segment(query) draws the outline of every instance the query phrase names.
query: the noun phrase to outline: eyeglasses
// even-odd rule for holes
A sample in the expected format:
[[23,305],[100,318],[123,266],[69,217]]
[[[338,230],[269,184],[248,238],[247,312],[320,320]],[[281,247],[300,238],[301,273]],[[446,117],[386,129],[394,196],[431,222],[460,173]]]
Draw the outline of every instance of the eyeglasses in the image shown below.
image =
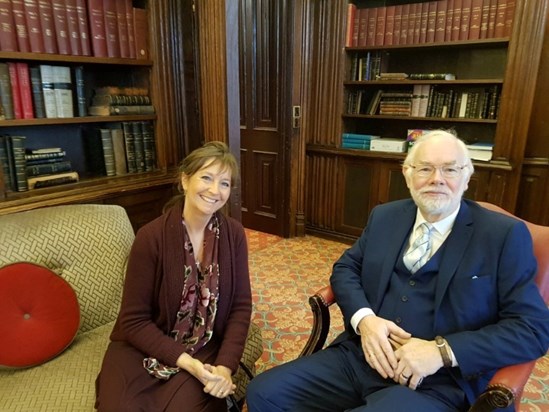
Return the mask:
[[443,178],[451,179],[456,178],[460,176],[463,169],[467,167],[467,165],[462,166],[452,165],[444,166],[422,165],[417,166],[413,165],[409,165],[413,170],[414,174],[420,177],[431,177],[435,170],[439,170]]

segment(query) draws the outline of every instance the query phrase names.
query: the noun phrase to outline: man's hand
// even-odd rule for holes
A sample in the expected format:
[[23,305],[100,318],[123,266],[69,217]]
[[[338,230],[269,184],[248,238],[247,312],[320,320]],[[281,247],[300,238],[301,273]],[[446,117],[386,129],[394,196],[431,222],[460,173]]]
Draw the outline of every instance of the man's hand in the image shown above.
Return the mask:
[[442,359],[439,350],[436,345],[435,341],[431,341],[415,338],[404,339],[395,335],[391,335],[389,339],[393,342],[393,346],[397,348],[394,353],[398,362],[393,379],[396,382],[409,387],[415,390],[420,384],[424,377],[430,376],[438,371],[443,365]]
[[397,336],[402,339],[408,339],[412,336],[393,322],[386,320],[375,315],[368,315],[361,319],[358,325],[358,329],[360,333],[362,347],[367,363],[373,368],[384,378],[390,377],[394,379],[398,362],[388,338],[391,336]]

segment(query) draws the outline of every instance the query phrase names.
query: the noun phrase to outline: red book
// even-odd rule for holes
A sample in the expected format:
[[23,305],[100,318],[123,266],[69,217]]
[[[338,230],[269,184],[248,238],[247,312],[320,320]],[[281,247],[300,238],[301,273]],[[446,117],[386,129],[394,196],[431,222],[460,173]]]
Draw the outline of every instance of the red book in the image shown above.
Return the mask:
[[52,10],[54,23],[54,27],[56,32],[56,40],[59,53],[65,55],[71,55],[71,48],[69,36],[68,24],[65,4],[63,0],[52,0]]
[[377,10],[376,28],[375,45],[380,46],[384,45],[385,34],[386,28],[386,15],[387,7],[378,7]]
[[362,47],[366,46],[367,44],[368,27],[369,11],[371,9],[365,8],[357,10],[358,20],[358,35],[357,46]]
[[514,16],[516,5],[516,1],[514,0],[507,0],[507,4],[506,15],[505,24],[504,37],[510,37],[512,33],[512,27]]
[[420,15],[419,34],[418,43],[426,43],[427,35],[429,12],[429,3],[431,2],[425,2],[420,5],[421,11]]
[[375,45],[376,33],[377,13],[377,9],[379,8],[370,8],[368,12],[367,38],[367,42],[366,45],[369,46],[373,46]]
[[108,57],[105,30],[105,23],[103,9],[103,0],[87,0],[90,34],[90,39],[94,57]]
[[401,31],[400,40],[399,44],[403,45],[408,43],[407,42],[408,33],[409,19],[409,12],[410,4],[404,4],[403,6],[402,4],[401,23]]
[[108,57],[118,58],[121,57],[120,52],[120,47],[118,31],[117,11],[116,6],[116,0],[103,0],[103,9],[105,25],[105,34],[107,47],[107,51]]
[[402,10],[403,6],[401,5],[396,5],[395,8],[394,24],[393,35],[393,45],[399,45],[400,43],[401,32],[402,18]]
[[33,102],[32,89],[30,79],[28,64],[23,62],[17,62],[16,67],[17,75],[19,83],[19,89],[21,100],[22,111],[23,119],[30,119],[34,118]]
[[12,5],[9,0],[0,0],[0,51],[18,51],[18,44],[16,32],[16,27],[13,12]]
[[468,40],[470,23],[471,13],[472,0],[462,0],[462,7],[460,27],[459,40]]
[[445,36],[445,40],[446,42],[451,41],[452,31],[453,26],[454,4],[454,0],[448,0],[447,4],[446,15]]
[[437,6],[436,20],[435,27],[435,35],[434,42],[441,43],[439,42],[444,42],[445,38],[447,12],[448,0],[439,0]]
[[490,0],[490,4],[488,20],[488,25],[487,34],[486,38],[494,38],[497,9],[498,0]]
[[[352,47],[353,45],[354,20],[357,13],[357,7],[353,3],[349,3],[347,7],[346,33],[345,42],[345,47]],[[125,3],[124,5],[124,19],[125,17]],[[126,25],[127,27],[127,22]]]
[[480,26],[480,39],[484,39],[487,38],[489,20],[490,4],[490,0],[483,0],[482,3],[481,23]]
[[78,14],[76,4],[76,0],[64,0],[66,9],[68,31],[69,35],[69,39],[71,50],[71,55],[82,55],[82,49],[80,35],[80,28],[78,20]]
[[427,32],[426,43],[431,43],[435,41],[437,17],[438,1],[429,1],[428,4]]
[[116,1],[116,10],[117,20],[118,34],[120,53],[120,57],[125,58],[130,58],[129,46],[128,35],[128,29],[126,17],[126,6],[124,1]]
[[86,56],[90,56],[92,55],[90,43],[90,37],[88,25],[88,19],[86,5],[86,0],[76,0],[76,6],[78,22],[80,42],[81,42],[81,47],[82,55]]
[[452,30],[451,41],[455,41],[459,40],[459,36],[461,28],[461,22],[462,4],[462,0],[454,0],[454,8],[453,17]]
[[408,21],[408,28],[407,43],[405,44],[414,44],[414,36],[416,20],[416,12],[417,8],[421,7],[421,5],[416,3],[413,3],[409,5]]
[[495,24],[494,33],[494,38],[500,38],[504,37],[505,29],[506,14],[507,4],[507,0],[498,0],[497,4]]
[[135,39],[136,51],[136,59],[149,59],[148,39],[148,18],[146,9],[137,8],[133,8],[134,35]]
[[7,62],[12,92],[12,97],[14,116],[15,119],[22,119],[23,115],[21,99],[19,82],[17,73],[16,62]]
[[471,6],[471,15],[469,33],[469,40],[478,40],[480,37],[481,22],[482,14],[482,8],[483,0],[473,0]]
[[24,8],[23,0],[11,0],[12,9],[15,27],[15,31],[17,40],[17,47],[20,52],[30,52],[30,45],[26,20]]
[[[126,21],[128,29],[128,38],[130,57],[132,59],[136,58],[135,41],[134,29],[133,20],[133,13],[132,0],[124,0],[126,11]],[[354,43],[355,47],[358,44]],[[355,40],[353,37],[353,43]],[[353,35],[354,37],[354,32]]]
[[[417,2],[416,7],[414,31],[413,44],[418,44],[420,43],[421,27],[421,23],[423,8],[423,4],[425,3],[418,3]],[[428,3],[426,6],[428,12]]]
[[40,22],[43,35],[44,39],[44,48],[46,53],[58,54],[58,50],[56,38],[56,33],[53,18],[53,12],[52,3],[48,0],[38,0],[38,5],[40,18]]
[[395,20],[396,6],[392,5],[392,6],[386,6],[385,26],[384,45],[394,45],[394,32]]
[[36,53],[45,53],[44,36],[41,27],[39,11],[38,0],[24,0],[24,6],[31,50],[31,52]]

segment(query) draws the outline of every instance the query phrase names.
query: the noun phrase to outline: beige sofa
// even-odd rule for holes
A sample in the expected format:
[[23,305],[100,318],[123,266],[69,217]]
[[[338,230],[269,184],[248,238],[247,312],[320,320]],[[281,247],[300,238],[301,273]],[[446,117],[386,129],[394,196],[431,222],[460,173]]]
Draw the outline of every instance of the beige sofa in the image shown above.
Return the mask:
[[[94,410],[95,389],[94,384],[108,342],[108,338],[119,308],[126,262],[135,234],[124,209],[114,205],[65,205],[0,216],[0,267],[13,262],[34,262],[49,268],[69,282],[76,293],[80,307],[81,323],[76,336],[68,348],[55,358],[38,366],[22,369],[0,369],[0,412],[32,411],[73,412]],[[244,363],[252,370],[262,351],[260,331],[254,325],[250,332]],[[243,373],[237,376],[243,394],[245,385]]]

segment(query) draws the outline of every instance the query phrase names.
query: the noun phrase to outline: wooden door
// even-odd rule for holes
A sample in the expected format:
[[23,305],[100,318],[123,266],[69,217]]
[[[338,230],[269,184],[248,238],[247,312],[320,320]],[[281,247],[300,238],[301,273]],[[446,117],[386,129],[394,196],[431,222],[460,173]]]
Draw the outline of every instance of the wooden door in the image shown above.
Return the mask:
[[291,82],[288,46],[289,40],[287,0],[240,0],[239,42],[240,70],[241,168],[242,221],[245,227],[282,236],[287,232],[288,220],[286,211],[288,203],[287,186],[287,157],[284,152],[287,136],[287,128],[291,127],[288,117],[290,113],[288,105]]

